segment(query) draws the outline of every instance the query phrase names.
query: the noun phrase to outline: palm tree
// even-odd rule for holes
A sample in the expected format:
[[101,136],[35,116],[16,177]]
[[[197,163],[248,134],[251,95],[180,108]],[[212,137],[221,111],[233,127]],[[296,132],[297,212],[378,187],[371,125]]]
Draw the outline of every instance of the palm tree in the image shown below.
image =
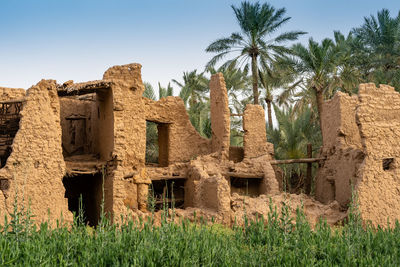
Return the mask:
[[267,39],[283,25],[290,20],[290,17],[284,17],[286,12],[285,8],[276,9],[267,3],[261,4],[259,2],[251,3],[244,0],[239,7],[232,6],[232,7],[241,30],[241,33],[232,33],[230,37],[218,39],[209,45],[206,49],[207,52],[218,53],[208,62],[207,67],[214,66],[220,60],[231,52],[239,54],[224,64],[226,66],[239,64],[240,68],[243,64],[246,70],[251,67],[254,104],[259,104],[258,79],[258,73],[259,65],[265,69],[269,69],[270,65],[275,59],[275,57],[290,53],[290,50],[281,44],[288,41],[296,40],[301,35],[306,32],[296,31],[284,32],[273,38]]
[[334,44],[338,55],[336,71],[334,78],[336,81],[337,88],[332,88],[331,94],[327,97],[329,98],[333,97],[337,90],[349,93],[350,94],[357,92],[359,83],[362,82],[362,76],[360,70],[355,63],[358,59],[358,55],[353,52],[354,50],[353,48],[356,41],[353,34],[351,32],[345,37],[340,31],[334,31]]
[[200,134],[201,135],[208,138],[211,137],[211,132],[210,109],[209,100],[206,94],[209,90],[208,86],[209,80],[205,77],[203,73],[198,74],[196,70],[189,72],[183,72],[183,84],[174,79],[172,81],[180,87],[180,91],[179,95],[185,103],[191,123]]
[[164,98],[169,96],[173,96],[173,88],[170,84],[169,82],[166,88],[160,85],[162,84],[158,83],[159,91],[159,99]]
[[364,74],[364,79],[372,81],[376,83],[386,83],[394,86],[400,91],[400,11],[397,16],[392,18],[388,9],[383,9],[378,12],[376,17],[372,15],[364,18],[364,24],[360,27],[356,28],[352,30],[356,38],[355,44],[353,48],[357,56],[358,61],[356,62]]
[[[292,63],[293,63],[297,73],[303,76],[303,83],[302,88],[305,89],[304,95],[311,95],[307,91],[311,90],[314,97],[319,117],[320,127],[323,128],[322,121],[323,106],[324,98],[324,94],[337,86],[336,80],[333,78],[338,63],[339,51],[331,39],[324,39],[320,44],[310,38],[307,47],[299,43],[293,46],[293,52],[296,57]],[[291,94],[295,94],[297,88],[290,87]],[[290,93],[286,92],[284,93],[287,95]]]
[[285,86],[297,86],[301,81],[301,77],[299,81],[296,81],[298,75],[289,65],[284,63],[285,59],[281,58],[272,64],[269,70],[259,70],[260,85],[265,89],[264,99],[267,106],[268,126],[271,130],[273,127],[272,114],[273,92],[277,89],[281,88]]
[[205,94],[208,90],[208,84],[209,80],[205,77],[203,73],[198,74],[196,69],[190,72],[183,72],[183,84],[174,79],[172,81],[180,87],[180,91],[179,95],[182,99],[184,101],[185,105],[189,104],[189,107],[193,106],[197,103],[204,101]]
[[[278,123],[278,129],[267,128],[268,140],[274,144],[275,154],[275,158],[280,159],[293,159],[306,157],[307,144],[312,144],[315,152],[317,152],[321,144],[321,133],[318,128],[318,124],[311,108],[307,107],[299,113],[294,111],[292,107],[290,107],[280,110],[274,103],[273,105]],[[285,187],[293,192],[300,188],[305,172],[304,164],[290,164],[288,165],[282,166],[284,173],[286,183]]]

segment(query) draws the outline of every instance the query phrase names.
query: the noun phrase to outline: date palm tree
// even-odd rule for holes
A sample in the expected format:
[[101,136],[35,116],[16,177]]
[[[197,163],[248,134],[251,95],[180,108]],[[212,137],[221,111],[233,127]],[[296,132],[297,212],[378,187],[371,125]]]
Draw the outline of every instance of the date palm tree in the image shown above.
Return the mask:
[[191,107],[195,105],[200,102],[204,101],[205,94],[208,90],[208,80],[203,73],[198,74],[196,69],[190,72],[186,71],[183,74],[183,83],[178,82],[177,80],[173,79],[172,82],[179,86],[180,90],[179,96],[181,97],[185,104]]
[[184,102],[186,106],[191,123],[200,134],[201,135],[208,138],[211,136],[211,125],[209,113],[210,113],[210,109],[209,100],[206,94],[209,90],[208,83],[209,85],[209,79],[205,78],[204,73],[197,73],[197,69],[189,72],[185,71],[183,74],[183,84],[174,79],[171,81],[180,87],[179,95]]
[[[300,43],[293,46],[293,52],[295,56],[294,60],[292,62],[295,69],[298,74],[303,76],[303,83],[300,87],[303,89],[301,93],[306,96],[313,95],[315,100],[309,98],[305,100],[316,103],[317,110],[319,118],[320,126],[322,129],[322,119],[324,96],[326,92],[331,91],[333,87],[337,86],[336,79],[334,79],[334,74],[336,71],[340,51],[331,39],[325,39],[320,43],[317,42],[310,38],[307,47]],[[287,91],[283,93],[287,95],[292,94],[298,94],[297,88],[291,87],[291,94]]]
[[[300,112],[295,112],[292,107],[280,109],[274,103],[273,105],[278,124],[277,129],[267,128],[268,140],[274,144],[275,156],[276,159],[293,159],[306,157],[307,144],[311,144],[314,149],[314,152],[318,152],[321,145],[321,134],[318,123],[313,115],[312,107],[306,107]],[[281,167],[284,174],[284,187],[293,193],[299,190],[303,181],[304,175],[306,171],[304,164],[289,164]]]
[[271,129],[273,128],[272,113],[272,106],[274,98],[273,93],[278,89],[282,88],[286,86],[296,87],[302,80],[297,74],[294,70],[290,65],[286,63],[284,58],[280,58],[274,63],[269,70],[259,70],[260,86],[265,89],[263,90],[264,94],[263,95],[267,108],[268,127]]
[[353,29],[356,40],[355,45],[353,50],[357,53],[358,65],[363,71],[365,80],[373,81],[376,83],[385,83],[396,87],[397,90],[400,90],[400,11],[396,17],[391,17],[389,10],[383,9],[378,12],[376,17],[372,15],[364,18],[364,23],[360,27]]
[[206,49],[207,52],[218,53],[208,62],[207,67],[213,66],[231,52],[236,54],[232,59],[227,61],[224,65],[228,66],[238,64],[239,68],[243,66],[246,70],[251,68],[253,93],[253,100],[254,104],[259,104],[258,77],[259,65],[264,69],[269,69],[271,64],[277,56],[281,56],[290,53],[290,49],[281,44],[295,40],[301,35],[306,33],[301,31],[293,31],[285,32],[271,38],[271,35],[277,31],[282,26],[290,20],[290,17],[285,17],[286,9],[284,8],[276,9],[268,3],[259,4],[259,2],[251,3],[244,0],[239,7],[231,6],[234,12],[238,23],[240,27],[241,32],[232,33],[230,37],[222,38],[211,43]]

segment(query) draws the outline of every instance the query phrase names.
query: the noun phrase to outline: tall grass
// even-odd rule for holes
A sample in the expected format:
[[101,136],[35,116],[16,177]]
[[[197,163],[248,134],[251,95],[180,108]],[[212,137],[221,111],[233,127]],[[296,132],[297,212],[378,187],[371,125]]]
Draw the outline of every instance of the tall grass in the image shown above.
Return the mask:
[[216,224],[192,223],[184,220],[179,224],[170,223],[168,219],[163,220],[161,226],[155,226],[150,222],[141,222],[127,221],[120,225],[110,224],[103,215],[97,228],[92,228],[82,224],[80,216],[76,217],[72,227],[61,224],[52,230],[46,222],[37,227],[32,223],[29,211],[22,214],[16,209],[11,218],[0,229],[0,266],[18,265],[23,266],[122,266],[132,265],[145,266],[233,266],[237,265],[254,266],[275,266],[279,265],[294,266],[369,266],[373,265],[386,266],[400,266],[400,224],[391,229],[373,228],[369,226],[363,226],[356,213],[352,213],[346,226],[331,229],[323,220],[312,230],[303,213],[298,209],[295,219],[291,219],[291,215],[287,206],[283,205],[281,212],[277,212],[271,203],[269,217],[251,222],[247,220],[245,225],[229,228]]

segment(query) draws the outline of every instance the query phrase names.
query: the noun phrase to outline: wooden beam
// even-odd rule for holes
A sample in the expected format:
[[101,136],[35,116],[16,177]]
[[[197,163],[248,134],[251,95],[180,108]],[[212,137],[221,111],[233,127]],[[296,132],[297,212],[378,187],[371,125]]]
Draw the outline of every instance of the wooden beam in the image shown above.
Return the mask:
[[302,163],[310,163],[322,161],[327,159],[325,158],[304,158],[302,159],[297,159],[279,160],[274,160],[270,161],[270,164],[273,165],[285,164]]
[[153,177],[151,177],[149,178],[153,181],[162,180],[167,180],[182,179],[187,179],[187,177],[185,176],[157,176]]
[[71,170],[67,170],[67,176],[72,177],[70,176],[85,175],[89,175],[89,174],[93,175],[101,172],[100,171],[100,170],[85,171]]
[[[187,179],[187,176],[153,176],[149,175],[151,180],[165,180],[182,179]],[[134,178],[133,177],[138,173],[134,172],[136,173],[130,173],[124,176],[124,179]]]
[[247,173],[231,172],[227,172],[222,174],[225,176],[226,176],[238,178],[249,178],[260,179],[264,177],[264,174],[262,173]]

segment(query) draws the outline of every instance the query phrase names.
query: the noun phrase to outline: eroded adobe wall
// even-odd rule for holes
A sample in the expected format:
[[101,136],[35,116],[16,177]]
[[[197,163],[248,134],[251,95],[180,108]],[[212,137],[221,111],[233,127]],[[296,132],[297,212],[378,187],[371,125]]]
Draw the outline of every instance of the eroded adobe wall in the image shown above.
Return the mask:
[[222,159],[229,159],[230,135],[230,114],[228,98],[227,91],[224,78],[222,73],[218,73],[211,76],[210,85],[210,99],[211,119],[212,137],[211,141],[212,145],[212,152],[218,152]]
[[[366,158],[360,168],[359,173],[360,181],[356,187],[362,219],[365,221],[371,221],[375,226],[379,224],[386,227],[388,221],[393,225],[396,220],[400,220],[400,114],[400,94],[393,89],[395,88],[385,85],[381,85],[378,89],[373,83],[361,84],[359,88],[359,98],[360,102],[357,111],[357,122],[358,122],[364,150],[366,154]],[[383,161],[386,159],[393,159],[391,164],[387,166],[387,170],[383,170]]]
[[267,146],[266,129],[265,114],[263,108],[259,105],[248,104],[245,109],[243,117],[244,143],[244,158],[253,158],[258,157],[264,155],[269,155],[268,144]]
[[[34,220],[39,221],[49,220],[52,223],[62,215],[65,221],[72,221],[72,215],[68,210],[67,200],[64,196],[65,190],[63,186],[62,181],[65,171],[65,164],[63,159],[61,143],[60,108],[55,81],[47,80],[43,80],[36,85],[32,87],[27,91],[25,104],[21,113],[20,128],[15,137],[12,147],[13,151],[8,159],[6,166],[0,170],[0,175],[1,179],[7,179],[9,183],[9,187],[0,194],[0,224],[4,218],[4,214],[11,214],[15,195],[18,191],[18,201],[21,205],[23,198],[25,207],[30,207],[32,213],[35,215]],[[20,91],[17,95],[23,95]]]
[[[155,122],[160,124],[164,124],[168,131],[168,164],[179,162],[186,162],[200,155],[204,155],[211,152],[211,141],[202,137],[196,130],[191,123],[184,104],[181,98],[169,96],[158,101],[156,101],[146,98],[142,98],[144,105],[144,110],[145,120]],[[159,131],[159,137],[163,137],[163,133]]]
[[[142,98],[144,88],[141,77],[141,64],[127,64],[129,65],[115,66],[107,70],[104,74],[103,79],[112,82],[112,91],[104,92],[104,95],[98,95],[103,103],[103,110],[112,116],[112,122],[113,136],[111,136],[112,143],[106,146],[106,148],[112,148],[112,153],[111,157],[114,163],[112,171],[108,175],[110,182],[107,186],[108,190],[105,190],[106,198],[112,199],[112,207],[110,211],[114,215],[114,219],[119,219],[121,215],[127,215],[131,211],[129,203],[137,204],[131,199],[140,200],[147,199],[148,185],[150,181],[145,174],[144,168],[145,164],[146,136],[145,108]],[[139,208],[145,209],[144,203],[138,203]],[[99,142],[108,137],[99,136]],[[127,174],[132,174],[130,179],[124,178]],[[111,96],[106,94],[112,94],[112,98]],[[100,127],[99,132],[102,131]]]
[[352,190],[356,183],[357,171],[364,158],[359,131],[357,126],[355,113],[359,102],[357,96],[350,96],[346,94],[338,92],[332,99],[325,102],[322,117],[323,121],[327,122],[322,129],[324,143],[323,147],[322,156],[328,158],[322,164],[318,170],[315,189],[316,199],[324,203],[331,203],[334,199],[338,201],[342,208],[346,208],[351,200]]
[[14,88],[0,87],[0,101],[4,101],[15,100],[24,99],[26,94],[26,90],[21,88]]

